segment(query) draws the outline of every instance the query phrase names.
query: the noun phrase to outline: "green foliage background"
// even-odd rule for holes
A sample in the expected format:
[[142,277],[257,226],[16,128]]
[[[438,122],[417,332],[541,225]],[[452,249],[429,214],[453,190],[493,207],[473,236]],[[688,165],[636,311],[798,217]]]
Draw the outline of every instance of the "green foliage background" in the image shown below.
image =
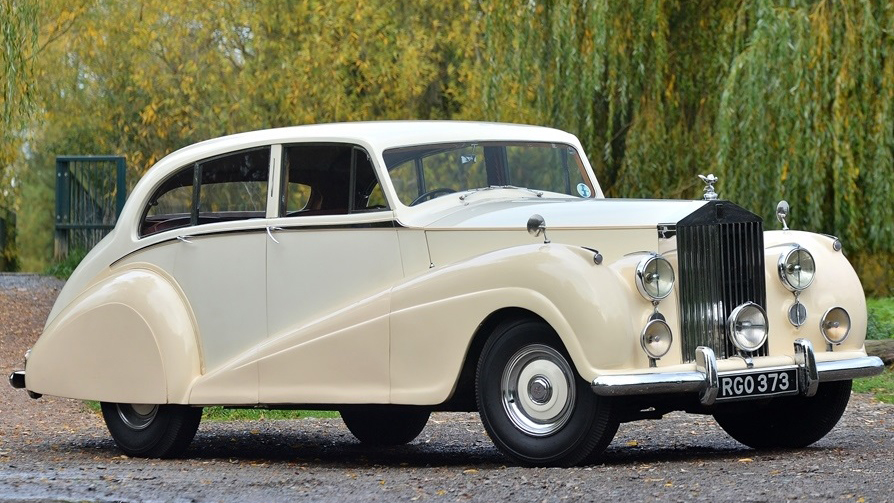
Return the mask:
[[17,45],[30,67],[11,76],[5,62],[3,80],[34,100],[25,125],[4,136],[4,151],[27,154],[5,163],[4,178],[18,180],[11,203],[18,212],[20,261],[24,269],[42,269],[52,250],[52,157],[65,154],[126,154],[133,181],[162,156],[189,143],[238,131],[306,123],[374,119],[469,119],[532,123],[562,128],[579,136],[608,196],[698,198],[702,187],[695,174],[713,172],[720,176],[719,193],[763,216],[772,229],[774,204],[783,197],[793,204],[792,227],[840,235],[870,294],[889,294],[894,283],[894,200],[890,197],[894,175],[894,4],[889,0],[531,0],[517,3],[497,0],[293,0],[188,2],[100,0],[0,0],[0,6],[27,5],[27,9],[0,19],[5,33],[38,33],[34,44]]

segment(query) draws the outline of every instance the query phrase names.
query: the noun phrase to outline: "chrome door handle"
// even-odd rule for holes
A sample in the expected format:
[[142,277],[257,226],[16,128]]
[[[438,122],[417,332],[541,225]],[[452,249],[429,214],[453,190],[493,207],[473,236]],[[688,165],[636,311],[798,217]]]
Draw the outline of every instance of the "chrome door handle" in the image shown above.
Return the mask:
[[281,243],[273,236],[273,231],[279,231],[284,230],[280,227],[272,226],[266,226],[266,231],[268,235],[272,241],[278,244]]
[[189,238],[193,237],[188,235],[184,236],[179,236],[179,234],[176,238],[181,242],[191,244],[192,242]]

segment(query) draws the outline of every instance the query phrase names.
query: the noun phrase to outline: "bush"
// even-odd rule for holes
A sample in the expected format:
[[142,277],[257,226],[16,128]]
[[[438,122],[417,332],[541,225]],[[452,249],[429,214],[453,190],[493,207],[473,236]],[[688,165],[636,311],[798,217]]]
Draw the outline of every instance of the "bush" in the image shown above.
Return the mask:
[[867,299],[868,318],[867,335],[867,339],[871,339],[878,340],[894,338],[894,298],[890,298],[871,299]]
[[71,276],[75,269],[87,254],[87,250],[77,249],[70,250],[66,258],[60,261],[56,261],[45,270],[45,274],[54,276],[66,280]]

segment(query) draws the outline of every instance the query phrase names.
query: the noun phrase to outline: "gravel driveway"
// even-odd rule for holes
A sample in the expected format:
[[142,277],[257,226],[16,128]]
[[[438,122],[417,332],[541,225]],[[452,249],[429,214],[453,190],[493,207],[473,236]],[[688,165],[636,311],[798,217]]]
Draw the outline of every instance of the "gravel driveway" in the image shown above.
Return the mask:
[[[361,447],[338,419],[203,423],[185,459],[163,461],[128,458],[116,450],[99,416],[79,402],[48,397],[35,400],[1,382],[0,393],[0,501],[157,501],[161,502],[396,501],[603,501],[868,502],[894,501],[894,406],[879,404],[866,395],[854,395],[841,423],[830,435],[810,448],[794,451],[759,452],[745,448],[725,435],[710,417],[674,413],[661,420],[624,424],[606,454],[604,464],[574,469],[530,469],[510,466],[491,444],[475,414],[435,414],[423,433],[412,444],[398,448],[377,449]],[[0,275],[0,370],[4,375],[21,366],[21,355],[35,340],[61,284],[57,280],[27,275]]]

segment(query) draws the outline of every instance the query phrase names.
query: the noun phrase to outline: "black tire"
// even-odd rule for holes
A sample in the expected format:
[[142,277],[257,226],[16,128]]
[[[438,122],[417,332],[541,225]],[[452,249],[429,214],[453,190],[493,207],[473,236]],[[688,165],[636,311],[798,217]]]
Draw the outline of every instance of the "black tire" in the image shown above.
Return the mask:
[[178,456],[188,447],[195,435],[201,419],[202,408],[179,405],[136,405],[101,402],[102,413],[108,429],[119,448],[127,455],[133,457],[158,458],[170,458]]
[[719,425],[732,437],[741,443],[755,449],[800,448],[813,444],[830,432],[839,421],[847,406],[851,392],[852,380],[821,383],[814,397],[783,397],[755,403],[743,402],[724,407],[716,411],[714,416]]
[[372,445],[385,446],[402,445],[410,442],[418,436],[427,424],[431,411],[410,406],[388,405],[368,406],[347,408],[339,412],[345,424],[354,436],[362,443]]
[[595,395],[588,384],[574,370],[571,360],[554,330],[543,321],[523,319],[506,322],[497,327],[485,345],[478,363],[476,380],[477,404],[483,425],[496,446],[518,464],[532,466],[571,466],[596,460],[617,432],[619,423],[613,411],[613,402],[609,399]]

